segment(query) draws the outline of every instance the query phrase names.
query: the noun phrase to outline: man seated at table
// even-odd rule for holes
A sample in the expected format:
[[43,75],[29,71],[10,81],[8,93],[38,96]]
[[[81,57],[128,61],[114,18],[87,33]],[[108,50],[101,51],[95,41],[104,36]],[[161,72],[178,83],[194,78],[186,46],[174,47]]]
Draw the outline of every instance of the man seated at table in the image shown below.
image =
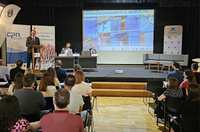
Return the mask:
[[80,116],[73,114],[69,113],[68,108],[68,104],[70,104],[71,103],[70,98],[70,93],[67,89],[63,88],[62,88],[55,92],[55,97],[54,104],[56,105],[56,109],[53,113],[45,115],[41,120],[40,122],[41,128],[43,132],[57,132],[55,131],[62,132],[83,132],[84,128],[82,120]]
[[174,62],[173,66],[171,67],[175,70],[173,71],[168,73],[167,78],[166,76],[166,80],[167,82],[170,77],[174,77],[178,79],[178,82],[179,84],[183,82],[184,76],[183,77],[183,72],[179,70],[180,64],[178,62]]
[[67,76],[67,71],[65,69],[61,68],[62,64],[61,60],[57,60],[56,63],[55,69],[56,71],[58,80],[59,80],[62,84]]
[[196,78],[196,82],[200,84],[200,72],[197,71],[198,67],[198,64],[196,63],[192,63],[191,68],[194,73],[194,74]]
[[72,56],[73,54],[71,47],[70,49],[71,44],[69,42],[68,44],[67,42],[66,47],[62,48],[61,53],[62,54],[66,54],[68,56]]
[[23,61],[22,60],[18,60],[16,64],[17,67],[14,68],[10,70],[10,77],[13,82],[15,75],[19,72],[23,74],[24,75],[25,70],[21,69],[22,65],[23,65]]

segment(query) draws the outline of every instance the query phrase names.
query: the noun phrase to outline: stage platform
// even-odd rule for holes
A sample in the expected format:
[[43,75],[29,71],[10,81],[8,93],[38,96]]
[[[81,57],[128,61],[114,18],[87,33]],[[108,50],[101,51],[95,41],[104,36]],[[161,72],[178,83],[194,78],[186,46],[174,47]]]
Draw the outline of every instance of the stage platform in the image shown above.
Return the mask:
[[[97,70],[84,70],[86,81],[89,80],[89,82],[97,81],[100,82],[145,82],[148,80],[146,79],[156,78],[160,78],[164,80],[165,79],[167,75],[167,71],[165,71],[162,73],[157,73],[157,72],[156,68],[152,67],[150,72],[148,72],[148,69],[144,67],[144,65],[106,65],[98,65],[97,68]],[[123,72],[124,73],[120,74],[115,73],[115,70],[123,70]],[[39,75],[36,75],[39,81],[42,75],[43,74],[37,74]],[[68,74],[73,74],[73,73],[72,69],[71,71],[67,71]]]

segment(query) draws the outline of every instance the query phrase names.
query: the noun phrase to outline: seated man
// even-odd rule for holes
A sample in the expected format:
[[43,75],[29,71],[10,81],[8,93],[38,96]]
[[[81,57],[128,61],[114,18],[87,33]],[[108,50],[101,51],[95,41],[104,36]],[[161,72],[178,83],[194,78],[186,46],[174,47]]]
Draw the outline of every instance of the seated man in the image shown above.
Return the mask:
[[196,63],[192,63],[191,68],[194,73],[194,74],[196,78],[196,81],[199,85],[200,83],[200,72],[197,71],[198,67],[198,64]]
[[4,63],[3,59],[0,59],[0,79],[2,79],[6,82],[8,82],[9,79],[10,81],[10,73],[7,67],[3,65],[5,64]]
[[70,96],[71,96],[69,91],[63,88],[62,88],[55,92],[55,98],[54,102],[56,106],[56,110],[53,113],[45,115],[40,121],[40,125],[42,130],[42,132],[83,132],[84,129],[82,120],[80,116],[69,113],[68,108],[68,104],[71,103]]
[[57,60],[56,63],[56,67],[55,68],[57,75],[58,80],[62,83],[63,83],[67,75],[67,73],[65,69],[61,68],[62,64],[61,60]]
[[13,95],[17,97],[19,103],[20,109],[21,114],[33,115],[32,114],[38,115],[38,117],[40,117],[40,113],[41,109],[45,108],[46,104],[46,102],[44,98],[42,93],[38,91],[35,91],[34,89],[35,75],[33,74],[28,74],[24,76],[24,79],[23,88],[15,91]]
[[15,76],[18,72],[22,73],[24,75],[25,70],[21,69],[22,65],[23,65],[23,61],[19,60],[18,60],[16,64],[17,67],[10,70],[10,75],[11,81],[13,81]]
[[69,89],[70,95],[70,104],[68,106],[69,113],[76,114],[78,114],[82,111],[84,103],[83,100],[82,96],[72,91],[71,90],[75,83],[75,76],[73,75],[68,75],[65,80],[64,85],[64,86],[68,91]]
[[178,62],[174,62],[173,67],[174,71],[168,73],[167,78],[166,76],[166,80],[167,82],[170,77],[174,77],[178,79],[178,82],[179,84],[183,82],[184,76],[183,77],[183,72],[179,70],[180,64]]
[[73,54],[71,47],[70,49],[71,44],[69,43],[67,43],[65,48],[62,48],[61,53],[62,54],[66,54],[68,56],[72,56]]

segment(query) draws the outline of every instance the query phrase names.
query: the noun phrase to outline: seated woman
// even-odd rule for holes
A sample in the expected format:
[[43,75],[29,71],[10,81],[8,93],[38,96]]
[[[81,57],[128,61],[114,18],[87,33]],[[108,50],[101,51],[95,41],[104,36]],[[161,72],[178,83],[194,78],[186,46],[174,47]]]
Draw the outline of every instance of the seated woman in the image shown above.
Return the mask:
[[[200,116],[200,111],[199,113],[200,109],[200,85],[196,83],[188,83],[186,91],[187,99],[187,100],[182,102],[178,107],[177,110],[176,115],[178,118],[179,119],[175,119],[179,122],[183,115],[186,115],[199,118]],[[172,121],[172,126],[173,130],[174,130],[178,132],[180,131],[178,126],[173,122]],[[196,127],[200,127],[198,126],[193,126]]]
[[97,54],[97,52],[94,48],[94,45],[92,44],[90,44],[89,50],[91,54]]
[[[168,87],[164,93],[158,97],[158,100],[161,101],[167,97],[165,96],[176,97],[181,97],[179,98],[183,97],[183,92],[180,88],[178,82],[179,81],[175,78],[174,77],[170,77],[168,80]],[[175,110],[171,108],[168,108],[168,110],[172,111],[170,112],[175,112]]]
[[196,82],[196,79],[193,71],[189,69],[187,70],[185,70],[184,73],[184,78],[186,78],[186,80],[181,83],[180,88],[182,88],[186,89],[187,88],[187,84],[191,82]]
[[24,75],[23,74],[19,72],[19,73],[16,74],[14,78],[14,84],[11,84],[8,89],[8,93],[9,95],[13,95],[14,91],[19,89],[23,88],[23,83]]
[[83,72],[84,71],[77,70],[74,74],[76,78],[75,84],[73,88],[72,87],[72,91],[79,94],[79,95],[86,96],[90,96],[90,101],[92,98],[92,89],[89,84],[85,82],[85,76]]
[[50,67],[49,67],[46,72],[47,73],[51,73],[53,76],[53,81],[57,89],[61,88],[59,80],[58,80],[56,72],[54,68]]
[[30,126],[30,123],[20,115],[20,110],[17,98],[15,96],[10,95],[3,97],[0,101],[0,131],[3,132],[20,132],[24,131],[28,129],[37,130],[37,128],[32,126]]
[[[29,74],[33,74],[33,70],[31,68],[27,68],[25,71],[24,75]],[[37,80],[37,78],[35,78],[35,79],[35,84],[34,82],[35,89],[34,89],[35,91],[38,85]]]
[[71,44],[69,43],[67,43],[65,48],[63,48],[62,47],[61,54],[66,54],[68,56],[73,56],[73,53],[71,47],[70,49]]
[[41,91],[44,97],[53,97],[55,92],[57,91],[55,85],[53,81],[53,75],[50,73],[44,73],[41,78],[39,86],[37,88],[38,91]]

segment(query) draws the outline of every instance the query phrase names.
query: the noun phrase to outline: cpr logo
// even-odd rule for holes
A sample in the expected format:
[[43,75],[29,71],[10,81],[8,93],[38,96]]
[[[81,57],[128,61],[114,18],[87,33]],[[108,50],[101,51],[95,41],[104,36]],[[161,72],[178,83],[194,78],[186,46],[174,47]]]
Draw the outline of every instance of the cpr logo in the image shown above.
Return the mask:
[[20,33],[8,32],[7,35],[7,37],[12,37],[10,38],[16,37],[20,37]]

